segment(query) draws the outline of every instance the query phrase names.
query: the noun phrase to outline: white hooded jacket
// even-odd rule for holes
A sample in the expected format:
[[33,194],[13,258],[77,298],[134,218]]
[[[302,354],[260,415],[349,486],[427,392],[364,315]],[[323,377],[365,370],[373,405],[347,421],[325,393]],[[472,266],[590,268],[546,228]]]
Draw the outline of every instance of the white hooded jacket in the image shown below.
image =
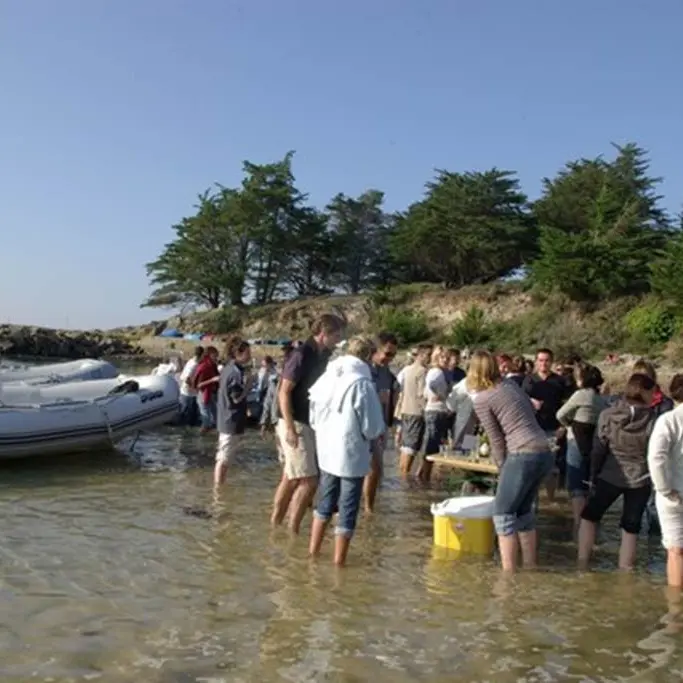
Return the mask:
[[325,372],[309,390],[310,408],[310,424],[315,432],[319,466],[322,471],[340,477],[364,477],[370,470],[370,442],[385,433],[386,428],[382,408],[367,364],[353,356],[345,355],[329,363]]

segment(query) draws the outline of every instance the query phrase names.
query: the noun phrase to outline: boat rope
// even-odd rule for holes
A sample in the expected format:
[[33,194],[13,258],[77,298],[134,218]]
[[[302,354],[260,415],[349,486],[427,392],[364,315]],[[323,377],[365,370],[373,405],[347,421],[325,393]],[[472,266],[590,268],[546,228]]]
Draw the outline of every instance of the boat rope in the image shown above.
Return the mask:
[[130,446],[129,451],[131,453],[133,452],[139,438],[142,432],[141,431],[137,431],[135,436]]
[[109,417],[106,407],[98,401],[93,401],[100,411],[104,419],[108,434],[112,446],[113,448],[115,444],[113,431]]

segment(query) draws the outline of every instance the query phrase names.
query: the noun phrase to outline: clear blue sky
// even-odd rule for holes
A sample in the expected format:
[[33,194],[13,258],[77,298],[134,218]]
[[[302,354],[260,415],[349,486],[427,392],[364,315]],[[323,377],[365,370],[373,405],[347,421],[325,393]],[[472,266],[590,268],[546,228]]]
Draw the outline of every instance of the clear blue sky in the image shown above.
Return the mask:
[[171,236],[170,225],[189,213],[197,193],[213,183],[238,184],[243,159],[266,163],[296,149],[295,170],[300,186],[321,206],[338,191],[353,194],[374,186],[386,191],[389,209],[401,208],[418,198],[434,167],[463,170],[496,166],[518,170],[526,191],[536,196],[542,176],[553,175],[568,158],[609,153],[609,142],[636,141],[650,150],[655,172],[666,177],[667,207],[677,211],[683,202],[682,0],[475,0],[79,0],[0,0],[0,321],[86,328],[131,324],[165,316],[163,312],[137,308],[149,292],[143,264],[155,257]]

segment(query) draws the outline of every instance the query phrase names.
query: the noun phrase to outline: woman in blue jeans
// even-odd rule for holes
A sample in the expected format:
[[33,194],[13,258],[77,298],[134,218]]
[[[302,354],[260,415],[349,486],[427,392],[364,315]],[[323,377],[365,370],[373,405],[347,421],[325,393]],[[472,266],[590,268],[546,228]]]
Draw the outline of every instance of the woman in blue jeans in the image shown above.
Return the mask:
[[311,556],[319,553],[327,526],[334,514],[338,513],[334,554],[334,563],[340,566],[345,564],[350,542],[354,532],[362,495],[364,479],[371,469],[371,442],[386,432],[386,427],[382,407],[372,378],[369,362],[375,350],[373,342],[365,337],[355,337],[348,342],[347,354],[329,363],[325,372],[310,389],[310,424],[315,432],[317,456],[320,470],[319,499],[313,518],[309,550]]
[[511,572],[517,568],[517,553],[521,546],[523,565],[528,568],[535,567],[537,560],[537,538],[535,512],[535,502],[540,486],[554,466],[554,459],[545,433],[538,424],[533,407],[528,397],[517,384],[502,379],[495,357],[485,351],[477,351],[472,355],[467,376],[467,389],[473,396],[473,408],[489,439],[491,457],[501,470],[494,505],[494,519],[503,569]]

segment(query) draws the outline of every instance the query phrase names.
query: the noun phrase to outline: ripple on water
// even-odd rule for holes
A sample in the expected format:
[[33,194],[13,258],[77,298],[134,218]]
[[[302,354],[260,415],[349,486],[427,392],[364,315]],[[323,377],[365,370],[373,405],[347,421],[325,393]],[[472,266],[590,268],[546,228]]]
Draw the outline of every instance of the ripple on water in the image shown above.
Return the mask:
[[312,563],[306,556],[306,536],[292,540],[285,531],[268,529],[269,504],[280,472],[269,449],[251,435],[221,499],[214,502],[210,490],[214,440],[180,430],[170,429],[139,438],[134,453],[98,453],[53,462],[15,463],[1,469],[0,508],[5,524],[0,546],[2,611],[0,615],[0,680],[19,680],[190,681],[373,681],[450,681],[508,682],[529,681],[680,681],[683,662],[679,645],[681,618],[677,604],[667,605],[662,588],[662,552],[656,547],[635,576],[622,576],[613,572],[617,539],[615,517],[605,523],[604,540],[596,557],[600,571],[577,575],[566,516],[550,509],[543,515],[542,570],[504,579],[491,559],[452,558],[431,548],[431,519],[427,503],[445,494],[404,487],[390,462],[377,514],[360,522],[348,569],[338,572],[330,563],[331,544],[327,542],[321,559]]

